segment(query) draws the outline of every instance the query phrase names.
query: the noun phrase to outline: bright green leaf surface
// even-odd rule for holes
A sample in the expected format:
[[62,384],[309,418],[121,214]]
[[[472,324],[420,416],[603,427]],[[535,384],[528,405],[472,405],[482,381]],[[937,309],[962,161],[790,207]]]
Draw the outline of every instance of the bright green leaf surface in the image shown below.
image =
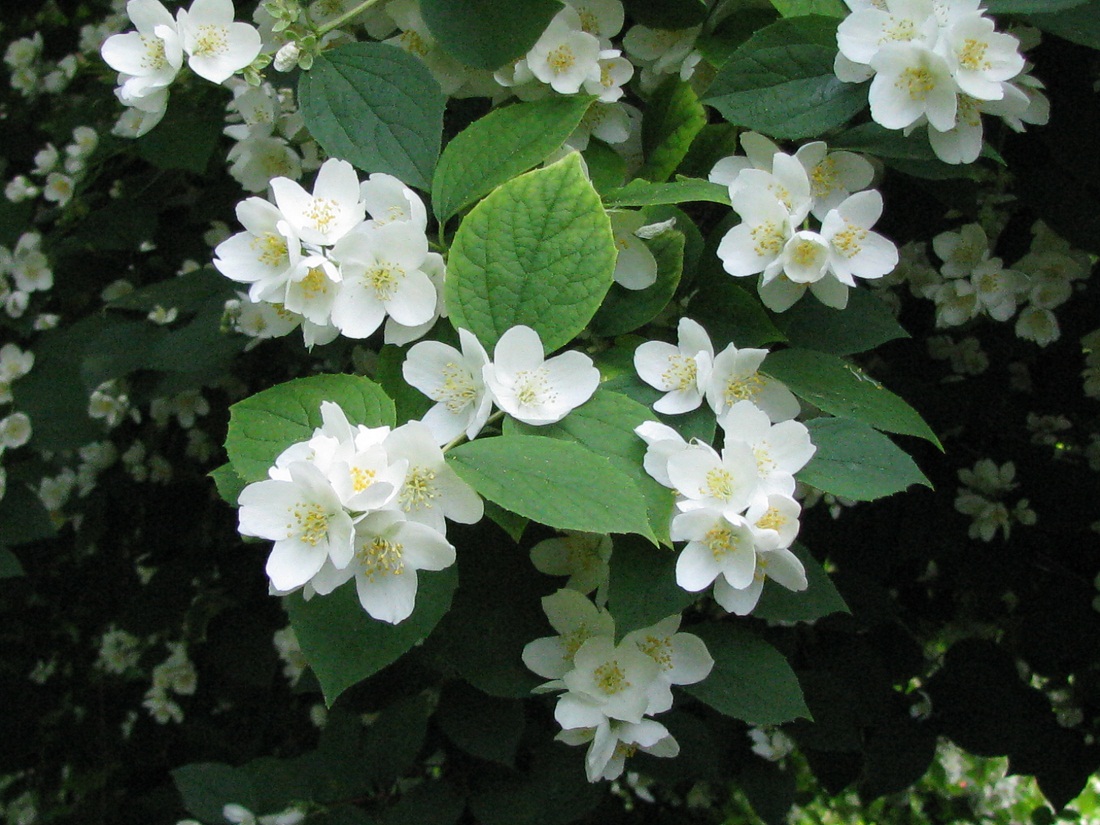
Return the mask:
[[507,509],[550,527],[601,533],[633,533],[650,536],[645,500],[633,481],[608,458],[595,453],[580,444],[541,436],[516,435],[474,441],[455,448],[448,453],[448,461],[455,471],[481,495]]
[[886,436],[861,422],[849,419],[823,417],[806,422],[813,442],[817,448],[814,458],[796,475],[799,480],[823,491],[854,500],[869,501],[901,491],[915,484],[931,485],[912,459]]
[[548,353],[570,342],[583,329],[599,307],[612,282],[616,253],[610,222],[594,189],[585,177],[577,155],[572,154],[553,165],[527,173],[499,187],[467,215],[457,231],[448,262],[447,301],[453,325],[470,329],[490,352],[501,335],[514,325],[528,325],[538,332]]
[[702,638],[715,662],[713,670],[705,681],[684,688],[687,692],[723,714],[757,725],[779,724],[799,718],[811,718],[796,676],[785,658],[772,646],[754,634],[729,622],[717,622],[687,629]]
[[320,405],[323,400],[339,403],[351,423],[374,427],[394,424],[394,405],[377,384],[365,378],[348,375],[318,375],[294,380],[275,386],[232,405],[226,447],[232,467],[246,483],[262,480],[278,455],[291,444],[310,439],[315,428],[322,426]]
[[849,14],[849,10],[841,0],[770,0],[771,3],[783,17],[793,17],[809,15],[823,15],[832,17],[843,18]]
[[734,52],[714,80],[703,102],[716,108],[732,123],[756,130],[775,138],[803,138],[816,136],[847,121],[866,106],[866,92],[863,85],[839,82],[832,69],[836,52],[836,19],[815,15],[780,20],[758,32]]
[[835,356],[810,350],[790,349],[771,354],[767,360],[766,373],[787,385],[794,393],[827,413],[864,422],[885,431],[922,437],[939,447],[939,440],[917,412],[898,396],[888,390],[857,367]]
[[790,591],[770,579],[766,580],[759,602],[752,612],[753,616],[774,621],[793,622],[809,622],[833,613],[850,611],[826,572],[805,547],[796,542],[791,549],[805,566],[808,582],[807,590],[797,592]]
[[473,123],[451,140],[441,155],[432,184],[432,204],[435,215],[442,223],[501,184],[543,162],[577,128],[592,99],[585,96],[554,96],[539,101],[517,104],[493,111]]
[[656,419],[655,414],[647,407],[623,395],[599,388],[590,400],[556,424],[538,427],[512,422],[510,429],[521,434],[567,439],[582,445],[595,454],[609,459],[625,475],[629,477],[646,502],[650,526],[654,534],[669,545],[668,527],[673,505],[673,497],[671,491],[659,484],[644,471],[643,464],[646,447],[645,443],[633,430],[642,423]]
[[623,536],[615,539],[610,565],[608,608],[615,618],[617,634],[621,637],[634,630],[650,626],[672,614],[681,612],[699,598],[699,594],[686,591],[677,585],[675,574],[677,554],[669,549],[655,547],[635,537]]
[[691,85],[674,76],[662,84],[651,96],[642,127],[643,150],[645,161],[637,176],[655,182],[666,181],[684,159],[695,137],[707,123],[707,114]]
[[842,311],[825,306],[818,301],[800,301],[786,311],[775,316],[775,321],[792,345],[839,355],[844,355],[867,351],[891,340],[909,337],[885,303],[868,290],[858,289],[850,291],[848,306]]
[[637,178],[625,186],[610,192],[605,196],[605,205],[608,209],[704,201],[718,203],[726,205],[730,204],[728,187],[705,180],[689,178],[680,178],[675,182],[655,183]]
[[382,172],[394,175],[407,184],[426,191],[430,189],[433,170],[440,150],[445,99],[432,75],[419,59],[392,45],[370,42],[341,45],[318,56],[311,70],[302,74],[299,89],[300,106],[309,132],[329,155],[347,160],[365,172]]
[[652,285],[642,290],[628,290],[618,284],[613,285],[599,310],[592,320],[592,329],[600,336],[613,337],[634,331],[655,318],[668,304],[674,295],[682,277],[685,240],[683,233],[673,230],[664,233],[649,241],[648,245],[656,260],[658,268],[657,279]]
[[510,0],[420,0],[420,11],[433,36],[445,51],[468,66],[488,70],[494,70],[524,55],[534,44],[552,18],[563,6],[558,0],[525,0],[521,4]]
[[288,596],[284,603],[303,652],[322,687],[326,702],[330,706],[343,691],[387,666],[428,635],[447,611],[457,584],[457,575],[454,566],[445,570],[419,574],[415,610],[410,617],[395,625],[372,619],[359,603],[354,582],[349,582],[326,596],[317,596],[307,602],[298,594]]

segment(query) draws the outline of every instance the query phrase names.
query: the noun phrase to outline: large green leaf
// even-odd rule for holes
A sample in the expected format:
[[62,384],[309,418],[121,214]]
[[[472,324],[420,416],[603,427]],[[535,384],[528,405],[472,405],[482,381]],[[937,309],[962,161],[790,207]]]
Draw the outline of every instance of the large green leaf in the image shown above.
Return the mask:
[[[1057,4],[1060,10],[1049,13],[1035,13],[1028,15],[1027,20],[1035,26],[1072,42],[1100,50],[1100,0],[1090,0],[1087,2],[1070,6],[1061,2]],[[1049,9],[1055,4],[1043,4]]]
[[707,3],[703,0],[625,0],[624,4],[628,13],[636,22],[652,28],[665,29],[682,29],[702,24],[707,15]]
[[142,159],[163,170],[179,170],[201,175],[206,169],[211,157],[218,146],[224,124],[224,119],[219,105],[211,105],[209,100],[173,100],[159,126],[135,141]]
[[641,290],[629,290],[618,284],[613,285],[599,310],[592,320],[593,331],[602,336],[613,337],[634,331],[652,320],[664,310],[674,296],[683,272],[685,237],[680,231],[667,231],[647,243],[657,262],[657,280],[650,286]]
[[800,481],[835,495],[855,500],[869,501],[901,491],[914,484],[931,485],[912,459],[886,436],[864,423],[850,419],[821,417],[807,422],[812,441],[817,448],[815,455],[797,476]]
[[836,39],[837,19],[818,15],[779,20],[758,32],[735,51],[719,72],[703,101],[719,110],[731,123],[756,130],[772,137],[788,139],[814,137],[849,120],[866,106],[866,92],[862,85],[840,82],[834,74],[833,63],[837,52]]
[[445,100],[438,84],[421,61],[399,48],[383,43],[361,42],[336,47],[319,55],[310,71],[302,74],[299,89],[300,106],[309,132],[329,155],[348,160],[363,171],[390,173],[413,187],[429,191],[434,167],[440,151]]
[[432,204],[435,215],[442,222],[502,184],[542,162],[564,142],[577,127],[589,107],[591,98],[584,96],[554,96],[539,101],[517,104],[493,111],[474,122],[448,143],[439,160],[432,186]]
[[785,588],[770,579],[766,581],[759,602],[752,612],[753,616],[773,621],[788,622],[810,622],[827,615],[838,612],[851,612],[824,569],[803,545],[796,543],[791,549],[805,567],[809,586],[805,590],[796,592]]
[[420,0],[420,11],[432,34],[445,51],[468,66],[488,70],[494,70],[524,55],[534,44],[552,18],[562,7],[560,0],[525,0],[521,4],[510,0]]
[[707,114],[690,84],[674,76],[664,82],[651,96],[642,125],[642,136],[645,161],[637,176],[655,182],[666,181],[684,159],[695,137],[707,123]]
[[618,208],[682,203],[689,202],[704,201],[730,205],[729,192],[728,187],[701,179],[680,177],[675,182],[657,183],[641,179],[635,179],[625,186],[607,193],[604,199],[607,208]]
[[666,548],[655,547],[633,536],[616,537],[610,563],[610,574],[608,596],[608,609],[615,618],[617,632],[621,636],[634,630],[650,626],[673,614],[680,613],[699,598],[699,594],[686,591],[676,583],[675,569],[677,554]]
[[520,701],[488,696],[460,682],[452,682],[444,688],[435,719],[445,735],[462,750],[478,758],[510,766],[514,764],[515,754],[525,727],[524,708]]
[[453,566],[443,571],[419,574],[415,609],[410,617],[395,625],[375,620],[366,613],[359,602],[354,582],[349,582],[326,596],[316,596],[307,602],[299,593],[288,596],[284,603],[304,655],[321,685],[326,702],[330,706],[343,691],[387,666],[428,636],[449,608],[457,582],[457,573]]
[[514,435],[479,440],[455,447],[447,456],[449,465],[482,496],[513,512],[550,527],[598,533],[633,533],[652,538],[647,516],[646,501],[632,479],[606,457],[593,452],[580,444],[544,436]]
[[234,803],[252,809],[256,808],[254,800],[256,793],[251,780],[246,772],[226,764],[209,762],[188,764],[171,771],[173,781],[182,798],[184,808],[193,815],[207,822],[218,822],[223,820],[222,811],[226,804]]
[[846,355],[870,350],[888,341],[909,336],[897,321],[887,305],[869,290],[858,289],[850,291],[848,306],[843,310],[836,310],[817,301],[799,301],[791,308],[775,317],[775,322],[792,345],[839,355]]
[[793,17],[809,15],[823,15],[832,17],[843,18],[849,14],[849,10],[841,0],[770,0],[771,3],[783,17]]
[[702,638],[715,662],[713,670],[704,681],[684,688],[689,693],[721,713],[755,725],[773,725],[791,721],[797,718],[811,718],[796,676],[784,656],[768,643],[749,631],[728,622],[717,622],[690,628],[690,632]]
[[315,428],[322,426],[320,405],[323,400],[339,404],[350,422],[374,427],[394,424],[394,405],[378,385],[366,378],[349,375],[318,375],[293,380],[258,393],[231,406],[226,448],[232,467],[246,483],[264,479],[279,454],[291,444],[310,439]]
[[557,423],[538,427],[511,421],[504,432],[509,435],[513,432],[566,439],[582,445],[595,454],[610,459],[614,466],[630,479],[646,501],[649,522],[652,532],[667,544],[671,544],[668,533],[673,503],[673,494],[647,474],[643,467],[646,444],[633,430],[641,424],[656,418],[650,409],[624,395],[599,388],[590,400]]
[[469,329],[490,350],[505,331],[519,324],[536,329],[548,353],[569,342],[583,329],[599,307],[611,284],[617,254],[609,219],[598,196],[581,169],[579,156],[575,153],[546,168],[535,170],[512,180],[495,190],[467,215],[457,231],[448,261],[447,302],[453,324]]
[[861,421],[888,432],[918,436],[940,447],[936,436],[916,411],[904,401],[858,368],[838,357],[817,351],[792,348],[770,354],[766,368],[767,374],[785,384],[797,395],[830,414]]

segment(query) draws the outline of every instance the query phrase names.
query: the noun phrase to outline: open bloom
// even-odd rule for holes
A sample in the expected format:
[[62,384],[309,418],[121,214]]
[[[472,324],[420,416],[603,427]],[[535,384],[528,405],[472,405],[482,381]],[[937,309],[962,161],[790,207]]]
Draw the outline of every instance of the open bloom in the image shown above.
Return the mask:
[[464,432],[470,440],[477,436],[488,418],[492,408],[492,400],[483,378],[483,369],[489,362],[488,354],[474,335],[466,329],[458,329],[461,351],[437,341],[422,341],[411,348],[401,371],[406,381],[437,403],[423,416],[422,421],[431,430],[439,444],[445,444]]
[[353,166],[345,160],[329,159],[320,168],[311,194],[306,192],[301,185],[287,178],[276,178],[270,183],[276,204],[297,236],[304,242],[320,245],[332,245],[365,219],[365,206],[361,200],[359,180]]
[[238,71],[250,65],[259,53],[262,45],[259,32],[250,24],[234,22],[234,9],[232,0],[195,0],[187,11],[181,10],[176,14],[183,47],[188,56],[188,65],[197,75],[215,83],[222,83]]
[[555,423],[591,397],[599,385],[600,375],[589,357],[576,351],[569,351],[548,359],[544,358],[541,339],[532,328],[521,325],[510,329],[501,336],[494,350],[494,361],[483,368],[483,377],[499,407],[514,418],[528,424],[539,425]]
[[714,357],[713,346],[704,328],[699,323],[683,317],[678,324],[678,345],[657,341],[647,341],[636,348],[634,355],[634,366],[642,380],[666,394],[652,405],[657,412],[673,414],[688,412],[699,407],[702,402]]
[[626,759],[638,751],[658,757],[676,757],[679,753],[679,744],[662,724],[650,719],[644,719],[638,724],[607,719],[594,727],[563,730],[554,738],[571,745],[590,743],[585,762],[586,774],[589,782],[617,779],[624,772]]
[[120,82],[123,93],[129,97],[138,98],[165,88],[173,81],[182,65],[183,49],[176,21],[159,0],[131,0],[127,5],[127,12],[137,31],[113,35],[106,40],[102,47],[103,60],[112,68],[121,73]]

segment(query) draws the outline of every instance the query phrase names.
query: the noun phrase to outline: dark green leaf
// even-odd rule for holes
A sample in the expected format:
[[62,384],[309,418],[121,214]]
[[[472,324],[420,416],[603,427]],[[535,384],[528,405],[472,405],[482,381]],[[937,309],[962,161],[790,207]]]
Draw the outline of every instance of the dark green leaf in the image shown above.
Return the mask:
[[235,290],[232,282],[212,268],[206,267],[178,277],[156,282],[109,302],[108,308],[148,312],[158,306],[178,309],[184,313],[191,311],[213,298],[223,300],[235,297]]
[[888,341],[909,336],[897,321],[887,305],[869,290],[857,289],[850,291],[848,306],[842,311],[825,306],[818,301],[799,301],[787,311],[775,316],[775,322],[792,345],[839,355],[846,355],[870,350]]
[[[7,488],[4,496],[0,501],[0,539],[6,545],[18,545],[53,537],[56,533],[56,528],[47,510],[32,488],[32,484],[36,484],[43,474],[41,465],[37,465],[37,472],[33,475],[28,472],[21,472],[22,468],[8,468]],[[37,440],[37,429],[33,435]]]
[[793,17],[809,15],[822,15],[840,18],[846,17],[850,11],[841,0],[770,0],[771,4],[778,10],[783,17]]
[[904,401],[850,363],[826,353],[792,348],[770,354],[767,361],[766,373],[787,385],[792,392],[830,414],[861,421],[888,432],[918,436],[940,447],[938,439],[917,412]]
[[707,6],[704,0],[625,0],[624,4],[628,13],[636,22],[651,28],[666,29],[683,29],[702,24],[707,14]]
[[193,763],[171,771],[175,786],[182,797],[185,809],[194,816],[209,823],[223,822],[222,809],[226,804],[235,803],[251,810],[255,808],[254,789],[248,776],[242,771],[222,763]]
[[243,479],[236,473],[231,464],[226,463],[207,474],[215,483],[218,493],[222,500],[231,505],[236,506],[239,495],[246,485]]
[[379,812],[377,820],[371,820],[372,825],[453,825],[461,817],[465,806],[463,796],[450,784],[441,780],[434,780],[415,786],[409,792],[402,794],[394,805]]
[[645,161],[638,173],[638,177],[656,182],[666,181],[685,158],[693,140],[707,123],[707,114],[691,85],[673,75],[658,87],[650,99],[642,125],[643,150]]
[[608,599],[608,609],[615,618],[617,633],[621,636],[634,630],[650,626],[673,614],[680,613],[699,598],[699,594],[686,591],[676,584],[675,570],[677,554],[670,549],[655,547],[635,537],[624,536],[615,538],[611,560]]
[[25,572],[20,562],[13,552],[5,547],[0,547],[0,579],[18,578],[24,576]]
[[683,233],[674,230],[663,233],[647,243],[657,262],[657,280],[650,286],[642,290],[629,290],[618,284],[613,285],[599,310],[592,320],[592,329],[598,336],[613,337],[634,331],[655,318],[664,310],[674,296],[682,275],[685,239]]
[[143,159],[163,170],[180,170],[196,174],[203,174],[219,142],[224,124],[223,115],[218,105],[210,105],[209,101],[173,100],[161,122],[149,133],[136,139],[138,150]]
[[732,54],[711,85],[703,102],[716,108],[732,123],[755,130],[775,138],[798,138],[815,137],[846,122],[866,106],[866,92],[862,85],[840,82],[834,74],[833,63],[836,53],[836,19],[814,15],[780,20],[755,34]]
[[797,476],[800,481],[835,495],[855,500],[869,501],[901,491],[914,484],[932,486],[910,457],[887,437],[861,422],[849,419],[823,417],[806,422],[817,450],[816,454]]
[[827,573],[805,547],[797,543],[790,549],[805,566],[808,582],[808,589],[798,592],[790,591],[770,579],[766,581],[759,602],[751,614],[756,617],[779,622],[810,622],[827,615],[838,612],[850,612]]
[[445,51],[468,66],[488,70],[494,70],[524,55],[534,44],[553,17],[563,6],[558,0],[526,0],[522,3],[516,3],[511,0],[420,0],[420,11],[432,34]]
[[990,14],[1000,14],[1050,13],[1069,9],[1086,4],[1089,0],[989,0],[982,4]]
[[635,179],[625,186],[607,193],[604,198],[605,206],[610,209],[631,207],[704,201],[718,203],[726,205],[730,204],[728,187],[705,180],[680,177],[675,182],[663,183],[654,183],[641,179]]
[[394,424],[394,405],[377,384],[363,377],[348,375],[317,375],[280,384],[232,405],[226,447],[233,469],[248,483],[266,478],[268,470],[281,452],[292,444],[310,439],[315,428],[322,426],[320,405],[323,400],[339,404],[350,422],[374,427]]
[[554,96],[535,102],[519,103],[493,111],[473,123],[451,140],[441,155],[432,186],[432,204],[435,215],[442,222],[502,184],[542,162],[562,144],[577,127],[589,107],[591,98],[584,96]]
[[768,643],[754,634],[729,622],[716,622],[691,628],[691,632],[702,638],[715,662],[713,670],[705,681],[684,688],[689,693],[721,713],[755,725],[772,725],[791,721],[797,718],[811,718],[796,676],[784,656]]
[[416,644],[426,638],[449,608],[457,580],[456,570],[452,567],[442,571],[419,574],[415,611],[410,617],[395,625],[375,620],[366,613],[359,602],[354,582],[350,582],[326,596],[316,596],[307,603],[299,593],[287,597],[284,602],[304,654],[322,686],[326,701],[330,706],[343,691],[387,666]]
[[347,160],[363,171],[390,173],[410,185],[426,191],[430,189],[433,171],[440,150],[445,99],[432,75],[419,59],[392,45],[370,42],[359,42],[336,47],[317,57],[311,70],[302,75],[299,88],[301,110],[309,132],[329,155]]
[[525,727],[524,708],[522,702],[488,696],[460,682],[454,682],[444,688],[435,718],[437,723],[449,739],[462,750],[478,758],[510,766],[514,764],[516,752]]
[[1075,43],[1100,50],[1100,0],[1087,0],[1089,1],[1071,6],[1059,4],[1060,11],[1049,13],[1035,13],[1027,16],[1028,22],[1048,32]]

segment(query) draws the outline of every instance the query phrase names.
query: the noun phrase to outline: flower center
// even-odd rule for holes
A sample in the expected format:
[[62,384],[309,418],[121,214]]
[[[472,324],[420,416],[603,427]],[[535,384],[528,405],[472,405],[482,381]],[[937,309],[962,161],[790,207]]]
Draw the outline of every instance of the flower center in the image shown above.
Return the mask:
[[327,537],[329,516],[319,504],[299,502],[291,511],[294,522],[287,525],[289,531],[296,524],[298,528],[299,540],[311,546],[315,546]]
[[974,71],[990,70],[992,65],[986,58],[986,52],[988,48],[988,42],[969,38],[964,41],[963,46],[959,53],[959,63],[963,68]]
[[398,501],[404,511],[409,512],[413,510],[428,509],[432,507],[432,500],[440,495],[434,484],[436,473],[428,468],[416,467],[409,470]]
[[666,389],[676,391],[685,391],[694,387],[697,380],[697,364],[695,358],[673,353],[668,359],[668,367],[661,377]]
[[226,27],[207,24],[199,26],[194,49],[192,55],[203,57],[211,57],[223,54],[228,50],[228,40]]
[[448,362],[442,370],[443,382],[431,395],[434,400],[442,403],[450,413],[457,414],[473,403],[477,396],[477,391],[472,380],[469,370],[453,362]]
[[905,90],[913,100],[923,100],[936,88],[936,81],[930,70],[925,67],[910,67],[903,71],[896,82],[896,87]]
[[724,400],[728,406],[742,400],[753,400],[765,386],[765,382],[758,372],[751,373],[751,375],[731,378],[724,388]]
[[392,299],[405,275],[404,269],[392,263],[381,263],[366,271],[364,277],[366,282],[374,291],[378,300],[384,302]]
[[854,225],[849,221],[845,219],[845,228],[835,234],[831,240],[832,247],[840,254],[847,258],[852,258],[862,250],[861,241],[867,236],[868,231],[861,227]]
[[616,694],[631,686],[625,674],[616,661],[610,661],[596,668],[594,672],[597,687],[608,696]]
[[332,199],[314,197],[304,211],[304,215],[311,223],[311,228],[323,234],[328,233],[339,214],[339,205]]
[[422,57],[428,55],[429,49],[425,41],[417,31],[407,30],[402,33],[399,39],[403,47],[406,51]]
[[755,526],[761,529],[765,529],[778,531],[789,521],[786,517],[780,513],[777,508],[771,507],[757,521]]
[[728,527],[716,527],[705,533],[704,544],[710,549],[715,560],[720,561],[726,556],[735,552],[740,547],[740,537]]
[[889,24],[883,30],[883,35],[879,42],[881,43],[894,42],[907,42],[916,38],[917,34],[916,26],[912,20],[908,19],[898,19],[892,17]]
[[834,158],[826,158],[814,167],[810,174],[812,196],[816,198],[822,198],[838,188],[836,162]]
[[639,649],[655,661],[662,670],[672,670],[672,652],[671,639],[667,637],[658,637],[650,635],[642,642],[638,643]]
[[561,74],[567,71],[574,66],[576,59],[572,50],[568,45],[562,44],[549,52],[547,56],[547,63],[555,74]]
[[373,483],[376,473],[374,470],[367,469],[356,467],[352,467],[350,472],[353,490],[357,493],[361,492],[366,489]]
[[257,260],[263,265],[274,268],[284,265],[288,259],[288,248],[285,238],[275,233],[268,232],[254,238],[249,245],[257,254]]
[[765,221],[752,227],[750,235],[754,244],[754,250],[757,255],[762,257],[775,256],[781,249],[784,243],[783,235],[775,221]]
[[403,544],[390,542],[379,536],[374,536],[369,542],[365,542],[361,545],[356,554],[357,559],[363,569],[363,573],[370,581],[374,581],[376,576],[393,576],[402,575],[404,571],[403,552]]
[[706,475],[706,486],[700,490],[701,494],[728,501],[734,495],[735,489],[734,477],[729,471],[723,468],[713,468]]
[[306,299],[310,299],[327,292],[327,280],[324,271],[321,267],[311,267],[308,271],[307,275],[301,280],[301,287],[303,294]]
[[587,624],[583,623],[570,633],[561,637],[563,647],[565,651],[565,658],[572,660],[578,650],[588,639],[592,638],[593,634]]
[[167,65],[167,61],[164,41],[158,37],[152,37],[142,36],[141,38],[145,51],[141,61],[141,66],[153,72],[164,69]]
[[816,263],[820,253],[820,247],[812,241],[807,239],[801,239],[795,246],[791,256],[792,261],[796,266],[807,267]]
[[524,370],[517,372],[515,379],[515,393],[517,401],[524,406],[532,406],[541,405],[556,400],[556,394],[551,391],[547,382],[546,371],[544,367],[540,367],[532,371]]

